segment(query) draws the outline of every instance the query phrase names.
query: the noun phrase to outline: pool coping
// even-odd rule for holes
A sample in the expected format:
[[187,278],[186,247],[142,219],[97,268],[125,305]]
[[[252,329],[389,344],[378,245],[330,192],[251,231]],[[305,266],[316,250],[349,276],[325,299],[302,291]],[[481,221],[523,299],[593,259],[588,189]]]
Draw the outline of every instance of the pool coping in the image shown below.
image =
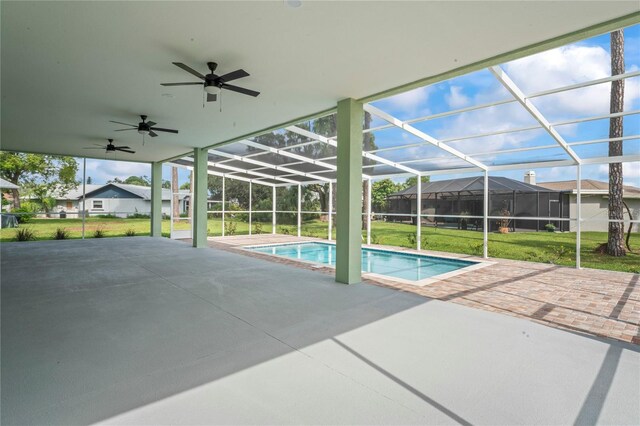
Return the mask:
[[[362,247],[368,250],[391,253],[406,255],[417,257],[441,258],[445,259],[469,262],[474,264],[457,269],[453,271],[440,274],[420,280],[414,281],[387,275],[367,272],[362,272],[363,279],[370,279],[376,281],[390,281],[395,283],[422,287],[463,274],[490,266],[497,263],[485,260],[469,260],[454,256],[440,255],[434,255],[382,248]],[[324,264],[290,257],[261,252],[257,252],[251,249],[258,248],[280,246],[295,245],[312,243],[336,246],[334,241],[320,241],[308,240],[308,241],[281,243],[256,244],[244,246],[236,246],[235,248],[248,253],[259,253],[263,255],[279,259],[284,259],[303,264],[309,265],[314,269],[318,269],[327,268],[335,270],[335,265]]]

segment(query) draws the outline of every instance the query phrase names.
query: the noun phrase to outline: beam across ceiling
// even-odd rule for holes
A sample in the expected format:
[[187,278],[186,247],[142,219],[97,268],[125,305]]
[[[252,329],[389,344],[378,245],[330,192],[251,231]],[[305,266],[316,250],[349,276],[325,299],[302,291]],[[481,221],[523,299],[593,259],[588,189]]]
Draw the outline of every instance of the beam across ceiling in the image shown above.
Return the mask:
[[558,132],[553,128],[549,122],[544,116],[526,96],[504,71],[500,66],[494,66],[489,68],[492,73],[498,80],[516,99],[525,109],[547,132],[567,153],[577,164],[581,164],[581,159]]
[[452,155],[469,163],[470,164],[483,170],[488,169],[485,165],[476,160],[453,148],[408,124],[369,104],[365,104],[364,109],[370,113],[417,137],[426,142],[443,150]]

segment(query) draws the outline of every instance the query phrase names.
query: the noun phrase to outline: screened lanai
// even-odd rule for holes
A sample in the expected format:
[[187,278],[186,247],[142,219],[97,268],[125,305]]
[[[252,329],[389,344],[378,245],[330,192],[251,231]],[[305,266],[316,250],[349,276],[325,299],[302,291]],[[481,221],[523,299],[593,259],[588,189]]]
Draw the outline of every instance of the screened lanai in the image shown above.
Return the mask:
[[[610,219],[581,217],[581,181],[585,171],[599,170],[611,163],[623,163],[629,176],[625,183],[638,186],[635,172],[640,162],[639,72],[633,56],[624,73],[611,76],[605,68],[582,68],[566,63],[571,60],[608,59],[606,48],[590,46],[581,42],[456,77],[392,97],[364,104],[362,163],[362,214],[365,231],[364,242],[371,243],[371,221],[394,220],[394,215],[416,225],[415,249],[421,250],[421,230],[423,223],[473,221],[474,227],[484,233],[483,254],[488,255],[488,233],[494,231],[501,222],[508,221],[512,227],[539,229],[547,223],[554,223],[558,230],[576,229],[576,266],[580,267],[580,228],[585,219],[607,223]],[[332,240],[337,190],[337,117],[331,111],[313,119],[265,133],[256,134],[208,149],[208,174],[220,177],[209,214],[222,218],[221,234],[225,235],[225,221],[231,215],[245,214],[249,224],[248,234],[252,232],[251,224],[258,214],[260,219],[271,218],[271,233],[285,232],[301,235],[305,215],[314,215],[327,222],[322,237]],[[510,188],[493,203],[488,195],[504,176],[522,175],[527,171],[537,169],[570,176],[577,181],[576,208],[571,210],[559,192],[542,188]],[[432,181],[467,178],[474,182],[473,190],[454,191],[457,204],[465,197],[473,197],[473,208],[449,208],[442,211],[429,210],[430,192],[421,181],[428,176]],[[371,186],[382,179],[400,180],[417,177],[412,203],[380,208],[372,198]],[[609,113],[609,92],[612,81],[625,81],[627,95],[624,112]],[[231,180],[245,182],[249,196],[242,207],[225,195],[225,183]],[[610,118],[623,117],[625,133],[622,137],[610,138],[608,132]],[[623,156],[608,156],[609,142],[619,142],[623,147]],[[192,168],[194,158],[187,156],[174,159],[170,164]],[[268,187],[270,191],[262,190],[260,199],[254,198],[256,186]],[[630,216],[620,220],[626,224],[639,222],[637,217]],[[558,70],[548,66],[549,61],[557,61],[562,58]],[[426,100],[439,98],[436,108]],[[413,205],[427,206],[418,213]],[[510,207],[498,208],[505,201]]]
[[[511,230],[542,230],[546,224],[552,223],[557,228],[563,231],[569,229],[567,221],[554,221],[549,218],[569,218],[568,195],[560,191],[555,191],[539,186],[499,176],[493,176],[488,179],[489,203],[488,208],[491,215],[507,215],[512,218],[503,222],[495,221],[489,222],[489,231],[497,231],[502,224]],[[482,230],[484,186],[483,177],[470,177],[425,183],[422,186],[420,211],[423,216],[422,224],[437,226],[453,226],[464,230],[469,229]],[[409,221],[415,224],[417,216],[403,216],[402,212],[416,213],[418,196],[416,185],[392,194],[387,198],[390,215],[387,220],[404,222]],[[535,217],[548,217],[548,220],[518,220],[519,217]]]

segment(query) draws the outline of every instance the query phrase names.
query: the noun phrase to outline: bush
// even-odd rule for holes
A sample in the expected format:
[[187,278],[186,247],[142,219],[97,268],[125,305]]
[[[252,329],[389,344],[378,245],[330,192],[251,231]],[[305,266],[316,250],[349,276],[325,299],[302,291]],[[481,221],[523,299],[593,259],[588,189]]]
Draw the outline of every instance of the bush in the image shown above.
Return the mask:
[[135,230],[131,229],[127,229],[125,233],[125,236],[130,237],[132,237],[136,235],[136,234]]
[[15,214],[17,219],[19,223],[27,223],[31,221],[35,216],[34,212],[31,208],[27,207],[19,207],[21,208],[11,210],[11,214]]
[[263,231],[262,225],[260,222],[256,222],[254,225],[254,228],[253,233],[256,234],[261,234]]
[[58,240],[62,240],[69,239],[70,235],[69,231],[65,228],[57,228],[53,235],[53,239]]
[[93,233],[93,237],[96,238],[101,238],[105,237],[105,232],[103,228],[102,227],[98,227],[100,228],[95,229]]
[[230,236],[236,235],[235,234],[237,230],[237,225],[236,223],[231,221],[226,221],[225,224],[224,229],[225,227],[225,235]]
[[32,229],[28,228],[17,229],[14,238],[15,241],[32,241],[36,240],[35,235]]
[[549,223],[544,226],[547,231],[550,232],[554,232],[556,228],[555,224]]
[[114,214],[109,213],[107,214],[102,214],[94,216],[95,217],[105,219],[117,218],[116,217]]
[[416,248],[416,234],[412,233],[410,233],[406,235],[408,246],[410,248]]
[[150,218],[150,215],[148,214],[140,213],[136,212],[127,216],[127,218],[136,219],[145,219]]

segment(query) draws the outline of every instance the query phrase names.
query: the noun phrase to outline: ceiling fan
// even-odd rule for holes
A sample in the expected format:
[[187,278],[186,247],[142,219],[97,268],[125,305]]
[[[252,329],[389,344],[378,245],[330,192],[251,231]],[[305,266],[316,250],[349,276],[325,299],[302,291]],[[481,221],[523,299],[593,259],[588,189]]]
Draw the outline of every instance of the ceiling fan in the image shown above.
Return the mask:
[[224,89],[251,96],[256,97],[261,93],[259,92],[229,84],[227,82],[251,75],[242,69],[241,69],[219,76],[214,73],[218,65],[216,62],[207,62],[207,66],[210,70],[210,74],[204,75],[184,64],[179,62],[173,62],[173,64],[204,81],[202,82],[168,83],[162,83],[161,86],[175,86],[198,85],[202,85],[207,95],[207,102],[212,102],[217,100],[218,94]]
[[96,146],[89,147],[85,147],[82,149],[102,149],[106,150],[107,153],[110,152],[120,151],[132,154],[136,152],[132,150],[127,146],[114,146],[113,143],[114,139],[108,139],[108,143],[107,145],[93,144]]
[[158,136],[157,132],[165,132],[178,134],[178,130],[155,127],[156,123],[152,121],[147,121],[147,115],[140,115],[142,122],[138,123],[137,125],[110,120],[110,122],[118,124],[126,125],[132,128],[118,129],[114,131],[121,131],[136,130],[143,135],[143,145],[144,143],[144,136],[147,135],[154,137]]

